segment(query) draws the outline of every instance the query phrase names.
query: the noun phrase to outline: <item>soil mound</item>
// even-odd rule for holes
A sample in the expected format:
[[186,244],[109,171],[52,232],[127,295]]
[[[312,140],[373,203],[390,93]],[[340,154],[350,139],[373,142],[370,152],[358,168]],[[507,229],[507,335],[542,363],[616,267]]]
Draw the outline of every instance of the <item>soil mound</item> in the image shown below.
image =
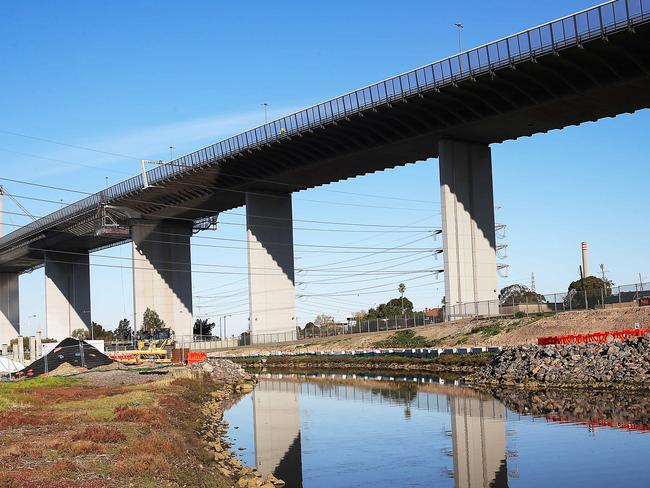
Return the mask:
[[[48,354],[34,362],[15,375],[18,377],[33,377],[56,371],[66,362],[77,373],[79,368],[91,369],[112,364],[113,360],[109,358],[94,347],[87,343],[73,338],[67,338],[58,344],[57,347]],[[69,374],[72,372],[68,367],[63,368],[69,370],[64,374]]]
[[73,366],[66,362],[67,363],[63,363],[54,370],[48,373],[49,376],[56,376],[54,377],[66,376],[78,373],[84,371],[83,368],[77,368]]

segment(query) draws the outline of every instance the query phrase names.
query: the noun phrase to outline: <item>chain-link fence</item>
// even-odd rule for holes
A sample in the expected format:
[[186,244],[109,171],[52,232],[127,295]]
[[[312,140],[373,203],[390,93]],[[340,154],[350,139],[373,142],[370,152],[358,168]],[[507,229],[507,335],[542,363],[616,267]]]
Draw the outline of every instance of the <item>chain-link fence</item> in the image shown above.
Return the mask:
[[515,293],[510,296],[502,297],[498,300],[490,301],[460,303],[453,306],[446,307],[446,320],[455,320],[466,318],[492,316],[524,316],[532,314],[549,313],[555,313],[568,311],[621,308],[639,306],[650,306],[650,282],[642,282],[634,284],[615,286],[605,283],[600,286],[579,285],[571,291],[541,294],[530,291]]
[[[295,330],[261,334],[252,334],[245,332],[239,335],[223,339],[216,336],[198,335],[175,336],[175,347],[183,351],[207,351],[245,346],[270,344],[374,332],[393,331],[468,318],[493,317],[522,317],[528,315],[592,309],[607,309],[650,305],[650,282],[641,282],[635,284],[615,286],[607,284],[600,287],[578,287],[568,292],[540,294],[530,291],[494,300],[462,303],[424,311],[409,311],[403,314],[390,317],[365,319],[349,319],[346,323],[336,322],[309,325]],[[136,341],[115,341],[106,344],[106,351],[116,352],[136,349]]]

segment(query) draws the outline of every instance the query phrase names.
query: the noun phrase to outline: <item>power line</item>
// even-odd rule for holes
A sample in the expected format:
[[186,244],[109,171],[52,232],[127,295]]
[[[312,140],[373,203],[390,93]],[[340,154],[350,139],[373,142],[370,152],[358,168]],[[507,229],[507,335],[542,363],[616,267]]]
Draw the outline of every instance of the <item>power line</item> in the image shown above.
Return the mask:
[[[404,228],[409,226],[401,225],[374,224],[355,222],[345,222],[327,221],[278,217],[271,217],[264,215],[254,215],[243,213],[229,212],[229,215],[236,215],[244,217],[252,217],[263,218],[268,220],[272,220],[326,224],[341,226],[358,226],[378,228]],[[189,210],[205,212],[209,214],[219,213],[216,210],[199,207],[160,203],[134,199],[132,198],[124,198],[124,200],[136,203],[151,204],[167,208],[177,208],[183,210]],[[83,192],[76,190],[58,187],[19,180],[4,177],[0,177],[0,180],[9,181],[16,183],[76,193],[84,194],[89,196],[93,193]],[[164,218],[170,220],[193,221],[195,219],[176,217],[172,217],[167,216]],[[78,202],[67,206],[76,207]],[[419,228],[428,229],[431,227],[423,226]]]

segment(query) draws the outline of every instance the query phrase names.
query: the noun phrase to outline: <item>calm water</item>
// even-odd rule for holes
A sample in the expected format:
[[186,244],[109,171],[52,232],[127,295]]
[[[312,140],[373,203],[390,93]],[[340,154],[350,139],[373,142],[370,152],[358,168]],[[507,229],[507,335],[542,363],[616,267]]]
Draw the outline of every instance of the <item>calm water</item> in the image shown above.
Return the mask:
[[310,377],[291,375],[262,375],[255,391],[244,397],[225,414],[230,426],[229,437],[239,458],[249,466],[256,466],[264,474],[272,473],[287,482],[287,487],[482,487],[650,487],[650,434],[644,430],[650,427],[650,400],[646,397],[626,397],[597,393],[543,393],[539,394],[495,392],[495,396],[451,383],[443,384],[435,377],[363,379],[357,376]]

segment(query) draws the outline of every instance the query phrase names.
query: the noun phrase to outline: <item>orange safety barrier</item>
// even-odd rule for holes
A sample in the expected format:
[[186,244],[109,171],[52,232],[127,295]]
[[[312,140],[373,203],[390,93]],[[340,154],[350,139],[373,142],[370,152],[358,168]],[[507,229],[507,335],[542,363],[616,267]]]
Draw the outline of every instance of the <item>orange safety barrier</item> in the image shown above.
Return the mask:
[[116,361],[133,361],[135,360],[135,356],[131,353],[121,352],[114,352],[110,351],[105,353],[108,357]]
[[598,332],[587,334],[567,335],[540,337],[538,339],[538,345],[551,345],[560,344],[583,343],[589,343],[594,342],[605,343],[610,335],[615,340],[626,340],[631,337],[640,337],[647,333],[650,333],[650,328],[646,328],[644,329],[625,329],[616,331]]
[[187,357],[187,364],[190,365],[195,363],[204,362],[207,358],[207,353],[203,352],[195,352],[191,351],[193,352],[188,352]]
[[582,421],[580,420],[576,421],[559,418],[558,417],[546,416],[545,419],[550,422],[580,425],[584,425],[592,429],[599,427],[606,427],[616,429],[621,429],[631,431],[650,431],[650,426],[628,422],[615,422],[611,420],[588,420]]

